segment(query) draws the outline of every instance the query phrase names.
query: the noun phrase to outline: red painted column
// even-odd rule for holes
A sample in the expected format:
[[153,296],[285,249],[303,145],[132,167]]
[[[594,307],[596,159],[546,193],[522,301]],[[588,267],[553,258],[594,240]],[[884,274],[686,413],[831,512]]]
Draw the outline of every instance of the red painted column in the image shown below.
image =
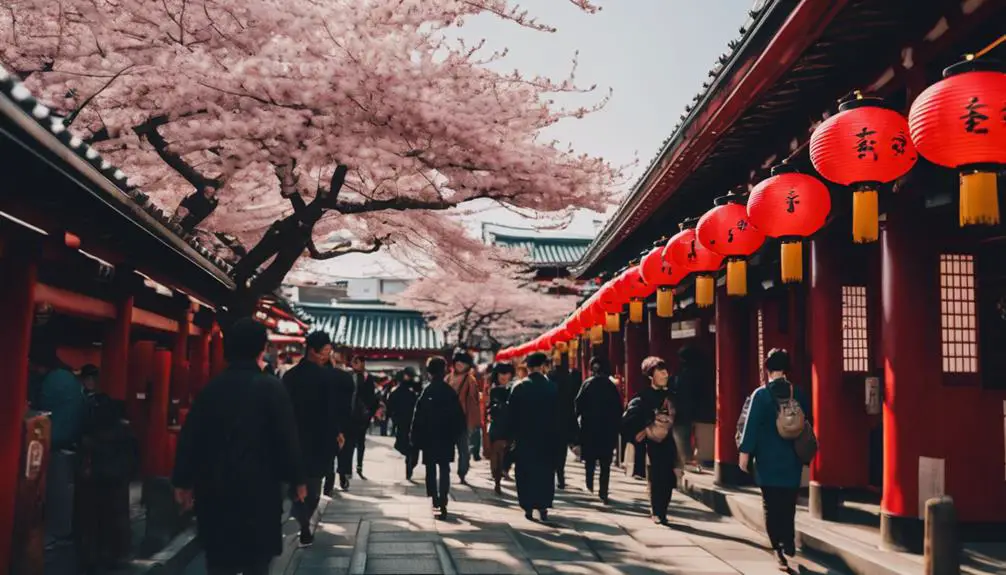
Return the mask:
[[116,317],[107,323],[102,347],[101,376],[102,391],[114,399],[121,400],[128,400],[130,368],[129,362],[130,350],[130,333],[132,321],[134,298],[130,295],[122,295],[116,303]]
[[11,549],[15,518],[15,501],[18,479],[21,475],[22,428],[28,400],[28,359],[31,337],[37,269],[35,246],[22,244],[9,239],[0,248],[0,317],[4,318],[4,327],[0,331],[0,438],[0,565],[5,569],[10,564],[12,553]]
[[715,483],[722,485],[735,485],[745,482],[746,478],[738,465],[738,452],[735,440],[736,424],[746,397],[745,388],[748,323],[747,305],[744,299],[727,297],[724,289],[719,289],[715,306],[716,380],[716,420],[714,454],[714,465]]
[[210,378],[215,377],[224,370],[226,366],[226,362],[224,354],[223,335],[218,325],[214,324],[212,331],[210,350]]
[[189,377],[190,387],[190,394],[194,399],[210,380],[210,358],[211,336],[208,330],[204,330],[201,334],[195,337],[191,342],[191,352]]
[[842,290],[843,248],[835,234],[825,231],[810,243],[810,285],[808,302],[809,344],[814,428],[821,448],[811,466],[810,509],[814,517],[834,520],[840,506],[841,489],[857,485],[857,471],[862,467],[865,445],[852,440],[856,435],[851,427],[860,423],[862,416],[854,412],[858,408],[862,412],[861,391],[864,384],[861,380],[857,389],[849,389],[845,384],[843,364]]
[[649,355],[648,333],[646,323],[629,323],[624,328],[625,375],[626,385],[626,394],[628,398],[635,397],[648,383],[640,368],[643,359]]
[[660,318],[654,309],[648,313],[648,346],[649,354],[663,358],[669,367],[676,365],[674,354],[671,349],[671,341],[670,337],[672,318]]
[[174,337],[172,352],[171,385],[171,398],[173,402],[177,402],[183,407],[189,405],[189,373],[188,346],[191,321],[191,314],[186,310],[181,316],[178,323],[179,328]]
[[919,457],[931,453],[935,435],[923,429],[932,423],[933,413],[927,410],[925,386],[935,378],[942,377],[940,330],[927,322],[939,308],[938,256],[932,243],[932,233],[925,228],[926,216],[918,198],[897,196],[888,211],[887,221],[881,235],[884,387],[883,421],[884,445],[883,494],[881,510],[881,532],[883,544],[896,549],[921,549],[923,523],[919,516]]
[[605,342],[607,346],[609,364],[613,375],[618,378],[620,391],[623,397],[623,402],[627,401],[631,399],[627,392],[625,374],[625,349],[623,332],[625,328],[623,323],[618,332],[610,333],[605,333]]
[[172,354],[169,350],[158,349],[154,352],[153,371],[153,379],[148,399],[149,412],[147,424],[143,471],[146,477],[167,476],[170,470],[170,464],[167,460],[168,440],[168,407],[170,396],[170,386],[172,362]]

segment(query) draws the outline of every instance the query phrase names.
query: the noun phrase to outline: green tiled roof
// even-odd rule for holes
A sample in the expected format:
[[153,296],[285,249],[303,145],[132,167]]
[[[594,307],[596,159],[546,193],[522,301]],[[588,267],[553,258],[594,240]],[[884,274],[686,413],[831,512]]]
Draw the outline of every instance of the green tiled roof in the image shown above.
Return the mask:
[[592,240],[588,237],[564,236],[534,230],[485,225],[483,230],[486,241],[494,245],[523,250],[528,254],[532,265],[541,267],[550,266],[567,267],[577,263],[585,253]]
[[335,344],[358,350],[433,351],[442,350],[444,343],[443,335],[429,326],[420,313],[412,310],[405,310],[383,305],[361,305],[345,304],[330,306],[302,304],[302,308],[312,317],[312,331],[319,330],[327,332]]

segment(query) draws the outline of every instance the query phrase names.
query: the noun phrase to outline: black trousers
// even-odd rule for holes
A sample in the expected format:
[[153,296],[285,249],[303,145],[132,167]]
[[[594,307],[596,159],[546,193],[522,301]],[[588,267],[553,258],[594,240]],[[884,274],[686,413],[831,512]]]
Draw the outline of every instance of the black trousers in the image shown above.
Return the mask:
[[780,549],[792,553],[795,549],[795,513],[799,489],[786,487],[762,486],[763,508],[767,533],[773,549]]
[[564,488],[566,483],[565,476],[565,471],[567,456],[566,447],[564,444],[557,455],[556,470],[557,485],[562,488]]
[[415,468],[418,464],[419,458],[419,449],[414,449],[409,451],[406,455],[405,465],[406,467],[406,478],[411,479]]
[[210,575],[268,575],[269,573],[272,560],[259,561],[241,568],[234,568],[230,567],[224,568],[207,566],[207,574]]
[[425,465],[426,469],[426,485],[427,495],[432,498],[434,506],[440,507],[447,505],[448,497],[450,486],[450,463],[445,462],[443,463],[428,463]]
[[298,522],[302,533],[310,533],[310,527],[311,519],[318,506],[320,499],[320,492],[322,485],[322,478],[319,477],[315,478],[308,478],[305,483],[307,491],[307,495],[302,503],[296,500],[295,486],[291,486],[291,491],[290,495],[292,501],[291,512]]
[[666,518],[676,481],[673,465],[669,462],[661,462],[657,465],[646,465],[646,474],[649,491],[652,515],[659,518]]
[[610,475],[610,469],[612,461],[610,454],[607,458],[591,459],[585,461],[585,470],[586,486],[589,492],[594,492],[594,484],[595,470],[600,463],[599,496],[603,498],[607,497],[609,493]]
[[364,431],[353,435],[347,436],[345,444],[338,454],[338,467],[337,471],[340,476],[352,476],[352,472],[353,454],[356,453],[357,468],[362,468],[365,450],[366,436],[366,432]]

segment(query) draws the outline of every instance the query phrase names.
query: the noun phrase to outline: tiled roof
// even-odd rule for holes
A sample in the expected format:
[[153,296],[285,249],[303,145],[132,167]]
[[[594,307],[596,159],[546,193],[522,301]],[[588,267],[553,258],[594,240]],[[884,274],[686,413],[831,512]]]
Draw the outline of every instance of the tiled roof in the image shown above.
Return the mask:
[[593,239],[585,236],[565,235],[553,232],[545,232],[531,229],[515,228],[487,224],[482,228],[485,241],[494,245],[523,250],[528,254],[531,264],[535,266],[570,266],[577,263],[584,254]]
[[358,350],[433,351],[440,351],[444,345],[443,335],[429,326],[418,311],[400,309],[388,306],[346,305],[327,306],[304,304],[300,305],[312,319],[312,330],[327,331],[335,344]]
[[187,235],[178,224],[171,221],[171,216],[152,203],[147,195],[137,188],[129,184],[128,177],[122,170],[113,165],[96,150],[66,128],[62,117],[53,114],[48,107],[36,99],[24,84],[19,81],[17,77],[0,66],[0,95],[17,105],[27,118],[36,123],[58,140],[68,151],[86,162],[98,172],[94,177],[107,179],[122,196],[142,209],[153,221],[148,222],[161,233],[176,237],[189,246],[203,259],[202,264],[212,265],[226,273],[232,271],[232,266],[214,253],[191,235]]

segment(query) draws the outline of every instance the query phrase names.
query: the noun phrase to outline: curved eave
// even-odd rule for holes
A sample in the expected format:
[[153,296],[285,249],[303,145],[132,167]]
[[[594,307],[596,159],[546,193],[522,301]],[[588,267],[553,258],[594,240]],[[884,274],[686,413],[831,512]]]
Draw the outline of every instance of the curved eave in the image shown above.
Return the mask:
[[572,272],[576,277],[590,277],[597,274],[605,257],[648,218],[654,207],[666,201],[688,177],[691,172],[711,152],[719,134],[724,133],[762,93],[773,85],[797,60],[806,48],[814,42],[846,4],[847,0],[824,2],[812,0],[773,0],[762,12],[704,95],[690,112],[646,171],[631,193],[615,212]]

